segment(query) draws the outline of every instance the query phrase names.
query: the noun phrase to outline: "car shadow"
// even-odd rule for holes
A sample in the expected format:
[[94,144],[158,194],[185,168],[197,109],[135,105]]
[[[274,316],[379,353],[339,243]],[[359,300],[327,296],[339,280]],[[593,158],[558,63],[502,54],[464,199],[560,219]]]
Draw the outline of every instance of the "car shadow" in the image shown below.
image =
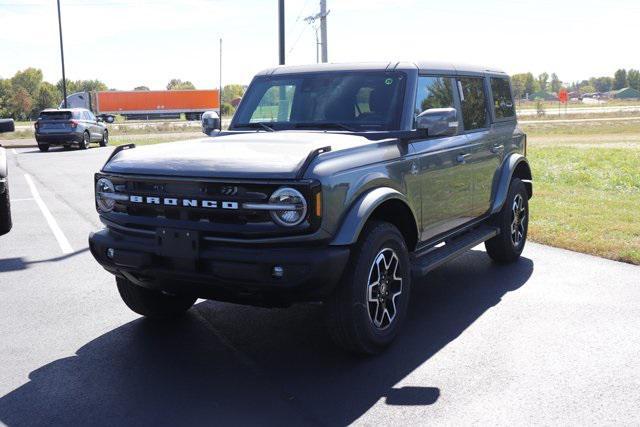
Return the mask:
[[356,420],[382,399],[387,405],[410,406],[434,404],[448,390],[441,390],[438,384],[397,385],[405,378],[460,335],[489,309],[498,304],[506,293],[515,291],[527,282],[533,271],[533,261],[524,257],[514,264],[502,266],[490,262],[484,252],[473,251],[434,271],[414,285],[409,315],[399,338],[386,352],[376,357],[360,358],[343,353],[332,345],[322,324],[322,306],[309,304],[283,309],[264,309],[207,301],[199,304],[178,322],[159,323],[138,319],[112,330],[85,344],[74,356],[54,361],[30,373],[28,382],[0,398],[0,422],[12,426],[50,424],[130,425],[155,423],[188,425],[193,424],[348,424]]
[[66,254],[55,257],[35,260],[26,260],[22,257],[0,259],[0,273],[4,272],[26,270],[30,265],[54,262],[63,261],[89,251],[88,247]]

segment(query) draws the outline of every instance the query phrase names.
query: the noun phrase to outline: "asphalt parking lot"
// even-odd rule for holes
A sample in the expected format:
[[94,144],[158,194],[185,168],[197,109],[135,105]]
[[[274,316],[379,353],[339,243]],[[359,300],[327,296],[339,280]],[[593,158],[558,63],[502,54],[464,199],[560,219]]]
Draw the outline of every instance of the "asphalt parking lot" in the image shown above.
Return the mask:
[[250,425],[439,424],[564,425],[605,424],[639,425],[640,417],[640,267],[529,243],[520,262],[509,266],[494,266],[480,248],[435,271],[415,286],[409,317],[399,341],[383,356],[361,360],[343,354],[330,343],[321,321],[321,306],[301,305],[286,309],[263,309],[206,301],[199,302],[184,319],[174,323],[152,323],[129,311],[120,300],[112,278],[95,263],[87,248],[88,233],[101,227],[93,203],[93,174],[104,163],[112,148],[94,148],[84,151],[52,149],[48,154],[29,148],[9,151],[14,230],[0,239],[0,422],[10,426],[57,425],[223,424]]

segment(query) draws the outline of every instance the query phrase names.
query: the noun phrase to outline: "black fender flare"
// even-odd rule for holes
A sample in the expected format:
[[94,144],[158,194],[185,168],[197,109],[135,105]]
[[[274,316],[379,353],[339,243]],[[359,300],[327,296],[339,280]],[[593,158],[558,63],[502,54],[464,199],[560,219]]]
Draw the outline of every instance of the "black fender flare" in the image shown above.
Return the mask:
[[404,204],[411,213],[413,217],[413,223],[416,224],[415,229],[415,235],[418,235],[417,221],[405,195],[394,189],[389,187],[378,187],[367,192],[356,200],[352,205],[344,217],[331,245],[350,245],[356,243],[362,230],[374,211],[385,202],[392,200],[396,200]]
[[520,169],[522,172],[521,180],[525,183],[530,199],[533,195],[532,176],[529,163],[524,155],[517,153],[513,153],[504,160],[500,171],[494,198],[491,208],[491,214],[496,213],[500,211],[506,200],[509,189],[509,186],[516,169]]

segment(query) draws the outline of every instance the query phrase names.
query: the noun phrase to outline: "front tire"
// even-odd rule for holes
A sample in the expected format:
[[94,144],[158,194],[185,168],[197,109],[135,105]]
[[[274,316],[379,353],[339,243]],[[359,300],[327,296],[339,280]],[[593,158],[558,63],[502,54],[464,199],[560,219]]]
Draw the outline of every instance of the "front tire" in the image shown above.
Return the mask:
[[326,323],[329,334],[338,345],[351,352],[368,355],[379,353],[395,339],[406,316],[411,286],[410,262],[407,248],[402,235],[394,225],[385,222],[371,221],[362,231],[360,239],[354,248],[350,261],[339,286],[326,303]]
[[168,295],[161,292],[148,289],[136,285],[130,281],[117,276],[116,280],[118,290],[122,299],[131,310],[146,317],[159,319],[176,317],[184,313],[192,307],[196,300],[196,297],[191,297]]
[[528,201],[528,194],[524,183],[518,178],[514,178],[511,182],[506,201],[501,210],[494,219],[495,223],[500,229],[500,234],[485,242],[485,247],[488,255],[495,261],[501,263],[508,263],[516,261],[520,256],[524,248],[526,241],[528,229],[529,212]]
[[49,150],[50,146],[47,144],[38,144],[38,147],[41,152],[47,152]]

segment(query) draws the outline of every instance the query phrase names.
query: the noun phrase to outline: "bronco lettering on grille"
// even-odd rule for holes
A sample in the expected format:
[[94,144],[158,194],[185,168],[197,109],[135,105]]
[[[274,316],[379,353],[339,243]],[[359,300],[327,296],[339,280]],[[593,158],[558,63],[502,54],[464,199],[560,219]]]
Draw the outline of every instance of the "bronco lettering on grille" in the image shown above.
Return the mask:
[[220,202],[213,200],[186,199],[172,198],[165,198],[150,196],[144,196],[130,195],[129,198],[130,203],[156,205],[191,207],[200,208],[215,209],[219,208],[224,209],[238,209],[238,202],[226,201]]

